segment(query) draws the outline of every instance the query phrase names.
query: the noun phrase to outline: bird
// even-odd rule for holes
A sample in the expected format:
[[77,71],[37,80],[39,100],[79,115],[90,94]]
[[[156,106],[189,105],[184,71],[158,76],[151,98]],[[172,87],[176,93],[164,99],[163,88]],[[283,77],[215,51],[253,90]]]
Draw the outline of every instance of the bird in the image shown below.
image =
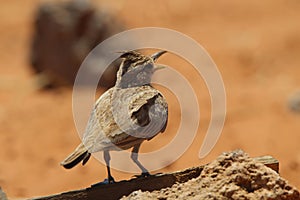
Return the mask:
[[165,67],[156,63],[158,58],[168,51],[160,51],[148,56],[134,50],[129,51],[123,51],[120,57],[122,61],[119,68],[115,85],[100,96],[95,103],[90,115],[86,128],[84,132],[81,144],[68,156],[60,163],[64,168],[69,169],[81,162],[85,165],[92,153],[103,151],[103,154],[107,170],[107,178],[102,183],[109,184],[115,182],[110,170],[110,151],[117,151],[126,150],[132,148],[131,154],[131,158],[135,164],[139,167],[142,172],[138,177],[145,177],[150,176],[149,172],[141,163],[138,159],[138,153],[141,145],[145,140],[150,140],[160,133],[164,132],[166,128],[168,120],[168,104],[161,92],[154,88],[151,84],[151,78],[155,71]]

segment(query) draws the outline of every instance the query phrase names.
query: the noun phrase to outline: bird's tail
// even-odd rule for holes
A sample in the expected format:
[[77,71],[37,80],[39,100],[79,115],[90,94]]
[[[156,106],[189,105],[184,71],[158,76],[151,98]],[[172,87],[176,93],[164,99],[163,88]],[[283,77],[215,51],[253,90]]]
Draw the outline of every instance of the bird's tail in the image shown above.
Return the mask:
[[89,160],[90,156],[90,154],[86,148],[83,144],[80,144],[74,151],[73,153],[72,153],[65,159],[60,163],[64,168],[69,169],[73,167],[78,164],[78,163],[82,161],[82,165],[83,165]]

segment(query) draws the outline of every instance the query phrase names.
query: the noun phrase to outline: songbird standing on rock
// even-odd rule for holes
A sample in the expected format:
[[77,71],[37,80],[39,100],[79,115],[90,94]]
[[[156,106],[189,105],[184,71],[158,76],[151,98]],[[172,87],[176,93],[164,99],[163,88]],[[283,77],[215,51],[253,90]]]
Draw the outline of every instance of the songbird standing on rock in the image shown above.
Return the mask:
[[143,141],[151,139],[161,132],[164,132],[167,124],[168,114],[168,105],[166,100],[160,92],[151,86],[151,78],[154,72],[163,67],[156,64],[154,62],[167,51],[161,51],[156,53],[151,56],[147,56],[135,51],[126,51],[119,57],[123,59],[117,74],[117,78],[115,86],[110,89],[100,96],[96,102],[90,116],[86,130],[84,133],[82,143],[60,164],[68,170],[82,161],[83,166],[89,160],[91,153],[103,151],[107,169],[108,177],[105,183],[113,183],[114,179],[111,174],[110,169],[110,156],[109,151],[114,150],[124,150],[132,148],[131,158],[142,171],[141,176],[149,176],[149,171],[138,161],[138,154],[140,146]]

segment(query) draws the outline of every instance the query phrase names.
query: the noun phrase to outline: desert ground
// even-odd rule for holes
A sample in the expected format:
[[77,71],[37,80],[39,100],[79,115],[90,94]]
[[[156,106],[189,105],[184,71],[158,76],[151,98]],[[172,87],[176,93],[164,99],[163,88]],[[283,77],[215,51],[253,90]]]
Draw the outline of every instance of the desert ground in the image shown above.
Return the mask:
[[[300,189],[300,150],[299,146],[300,136],[300,114],[291,110],[288,103],[295,93],[300,90],[300,61],[299,57],[300,47],[300,2],[295,0],[258,1],[244,2],[235,0],[223,2],[219,1],[174,0],[162,1],[128,1],[122,0],[113,2],[105,0],[90,2],[119,18],[127,29],[142,27],[162,27],[176,30],[190,36],[205,48],[217,65],[225,85],[227,110],[226,121],[221,136],[209,155],[202,159],[198,159],[198,153],[210,121],[210,105],[209,94],[203,80],[194,79],[194,69],[186,62],[173,55],[166,55],[158,61],[180,70],[195,88],[201,111],[200,125],[197,136],[187,151],[174,163],[153,173],[174,171],[211,162],[222,152],[241,148],[252,157],[264,155],[271,155],[279,160],[281,176]],[[30,67],[29,56],[35,11],[41,1],[36,0],[20,1],[3,1],[0,7],[0,50],[1,54],[0,81],[0,185],[9,197],[30,197],[47,195],[87,187],[106,178],[106,167],[93,158],[84,167],[78,166],[68,172],[59,165],[60,161],[78,145],[80,140],[74,124],[72,110],[72,88],[65,88],[43,91],[39,90],[36,84],[34,75]],[[177,101],[173,99],[171,94],[165,91],[170,111],[169,123],[165,133],[144,144],[141,151],[146,152],[158,149],[166,144],[174,137],[180,120]],[[112,169],[113,176],[118,180],[129,179],[134,175]]]

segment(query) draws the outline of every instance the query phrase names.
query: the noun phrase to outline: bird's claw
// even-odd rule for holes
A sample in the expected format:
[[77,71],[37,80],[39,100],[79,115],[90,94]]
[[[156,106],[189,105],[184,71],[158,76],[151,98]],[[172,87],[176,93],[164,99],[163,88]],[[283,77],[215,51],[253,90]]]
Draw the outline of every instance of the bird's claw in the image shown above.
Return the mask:
[[105,179],[103,182],[107,184],[111,184],[116,182],[115,181],[113,177],[108,177],[110,178]]
[[93,188],[95,186],[106,185],[115,183],[115,181],[113,177],[109,177],[109,178],[103,180],[103,181],[92,185]]
[[134,175],[135,178],[143,178],[151,176],[152,175],[148,172],[144,172],[139,175]]

